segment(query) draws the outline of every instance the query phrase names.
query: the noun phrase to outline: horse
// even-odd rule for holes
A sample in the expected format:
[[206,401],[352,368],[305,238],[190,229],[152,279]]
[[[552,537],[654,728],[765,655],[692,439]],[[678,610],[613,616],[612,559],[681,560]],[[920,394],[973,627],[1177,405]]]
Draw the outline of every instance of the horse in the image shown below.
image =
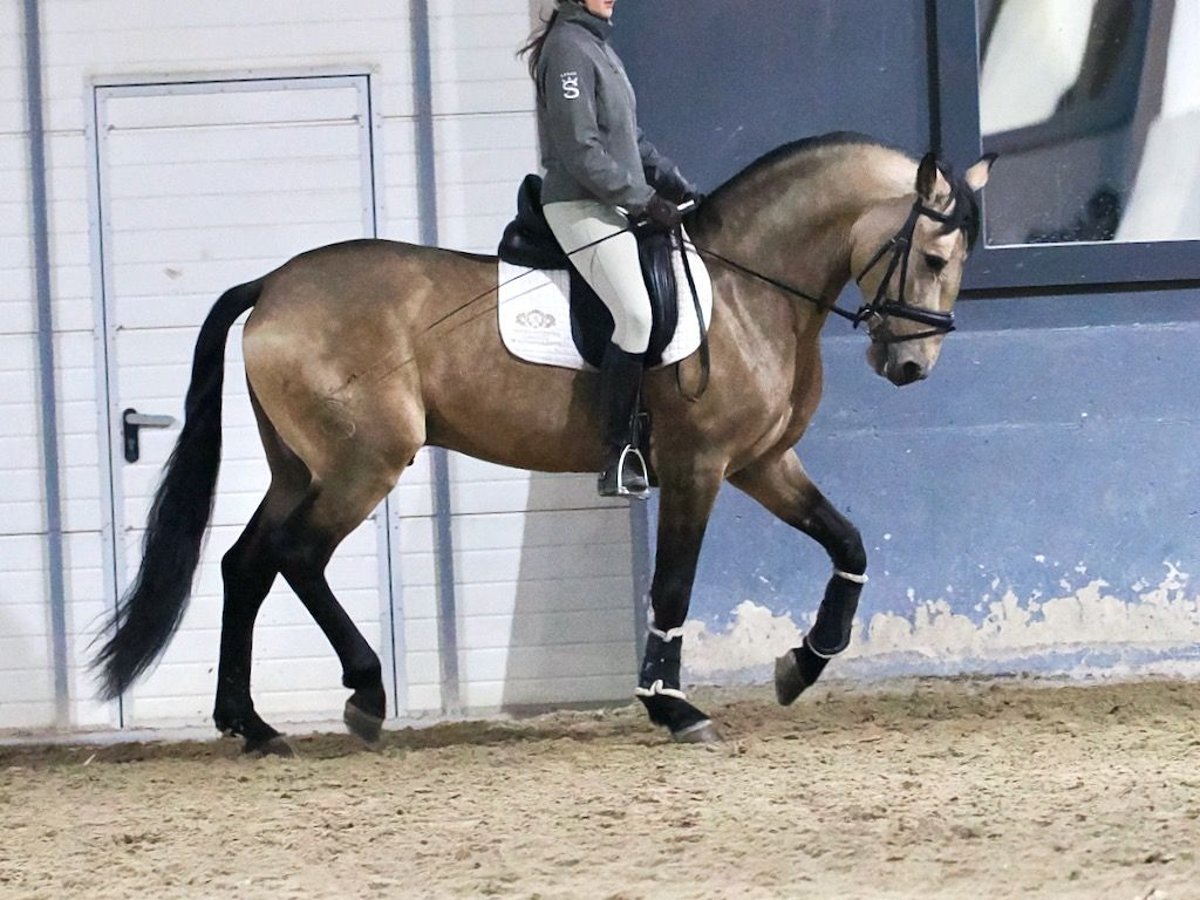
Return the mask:
[[[139,572],[113,613],[95,660],[102,697],[116,698],[156,661],[181,621],[211,513],[220,458],[224,349],[229,328],[249,309],[243,335],[245,375],[272,479],[259,506],[222,561],[223,611],[213,722],[222,733],[242,738],[245,752],[288,754],[287,740],[256,713],[250,689],[253,626],[276,575],[282,575],[329,640],[342,666],[347,728],[367,741],[378,741],[386,710],[380,660],[333,595],[323,571],[339,543],[384,499],[422,446],[442,447],[506,466],[549,472],[596,472],[602,464],[596,373],[520,362],[502,346],[496,321],[497,257],[383,240],[355,240],[309,250],[260,278],[227,290],[213,306],[198,333],[182,429],[151,506]],[[927,377],[950,330],[963,267],[980,228],[977,193],[985,186],[994,156],[983,157],[959,176],[930,153],[920,160],[862,135],[840,133],[788,143],[754,162],[710,194],[684,221],[687,235],[709,267],[713,291],[707,391],[685,396],[676,378],[697,371],[697,355],[645,374],[642,403],[654,421],[649,456],[661,493],[646,645],[635,691],[652,721],[679,741],[719,741],[710,717],[689,702],[680,682],[682,633],[706,525],[720,486],[727,481],[824,548],[834,566],[812,629],[774,667],[778,701],[791,703],[849,642],[850,626],[866,576],[867,557],[859,533],[808,478],[795,449],[822,397],[820,332],[832,313],[866,326],[869,366],[898,386]],[[852,277],[865,301],[856,313],[835,305]]]

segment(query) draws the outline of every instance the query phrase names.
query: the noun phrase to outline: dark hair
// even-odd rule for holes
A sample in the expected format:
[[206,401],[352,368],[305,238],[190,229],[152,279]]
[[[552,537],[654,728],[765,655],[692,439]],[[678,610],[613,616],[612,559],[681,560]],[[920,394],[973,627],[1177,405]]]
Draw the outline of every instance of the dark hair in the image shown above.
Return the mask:
[[975,192],[962,177],[956,174],[950,167],[939,162],[938,167],[951,188],[953,205],[946,220],[943,224],[942,233],[949,233],[961,228],[966,238],[968,251],[972,250],[980,233],[980,206]]
[[546,38],[557,19],[561,8],[567,3],[574,0],[556,0],[555,8],[547,19],[541,20],[541,24],[530,34],[527,40],[518,50],[516,55],[519,57],[528,55],[528,67],[531,78],[537,80],[537,70]]

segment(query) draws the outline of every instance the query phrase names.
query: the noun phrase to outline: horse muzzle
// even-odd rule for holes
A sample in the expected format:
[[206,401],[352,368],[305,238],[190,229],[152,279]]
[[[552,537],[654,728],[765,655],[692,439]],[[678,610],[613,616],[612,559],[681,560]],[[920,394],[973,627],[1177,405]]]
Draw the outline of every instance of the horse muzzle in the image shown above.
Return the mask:
[[913,360],[906,360],[901,362],[889,362],[885,368],[885,375],[895,386],[904,386],[925,379],[928,375],[929,369],[920,363]]
[[867,353],[867,359],[873,370],[896,386],[904,386],[927,378],[936,359],[926,359],[923,354],[909,352],[900,345],[873,341],[869,346]]

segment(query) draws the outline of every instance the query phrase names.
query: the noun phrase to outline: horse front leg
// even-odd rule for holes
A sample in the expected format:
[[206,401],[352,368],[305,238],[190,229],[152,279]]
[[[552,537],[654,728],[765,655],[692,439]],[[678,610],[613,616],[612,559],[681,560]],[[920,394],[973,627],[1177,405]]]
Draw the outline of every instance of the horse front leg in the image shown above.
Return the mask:
[[776,695],[780,704],[789,705],[807,688],[816,682],[830,659],[848,646],[854,617],[866,576],[866,553],[858,530],[828,502],[808,477],[794,451],[788,450],[783,456],[754,464],[731,477],[730,482],[756,500],[782,520],[814,539],[827,551],[833,564],[833,572],[829,580],[813,626],[803,638],[800,646],[792,649],[777,659],[775,670]]
[[668,729],[674,741],[689,743],[708,743],[718,741],[719,737],[708,716],[688,701],[681,685],[682,626],[687,616],[701,545],[713,504],[722,479],[720,472],[698,472],[690,468],[685,472],[660,472],[661,489],[655,569],[650,592],[650,616],[645,650],[636,691],[652,722]]

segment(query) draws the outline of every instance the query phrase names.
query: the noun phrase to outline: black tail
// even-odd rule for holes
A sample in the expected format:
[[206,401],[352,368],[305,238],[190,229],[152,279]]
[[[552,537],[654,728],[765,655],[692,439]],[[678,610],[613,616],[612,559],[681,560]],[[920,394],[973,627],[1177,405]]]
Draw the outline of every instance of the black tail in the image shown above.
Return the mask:
[[112,635],[97,654],[92,666],[101,669],[100,695],[109,700],[124,692],[159,656],[178,627],[186,607],[211,514],[220,459],[222,394],[225,348],[228,332],[237,317],[257,303],[263,282],[257,281],[231,288],[220,297],[202,325],[194,353],[192,373],[186,400],[184,426],[166,466],[148,518],[139,573],[119,603],[105,631]]

